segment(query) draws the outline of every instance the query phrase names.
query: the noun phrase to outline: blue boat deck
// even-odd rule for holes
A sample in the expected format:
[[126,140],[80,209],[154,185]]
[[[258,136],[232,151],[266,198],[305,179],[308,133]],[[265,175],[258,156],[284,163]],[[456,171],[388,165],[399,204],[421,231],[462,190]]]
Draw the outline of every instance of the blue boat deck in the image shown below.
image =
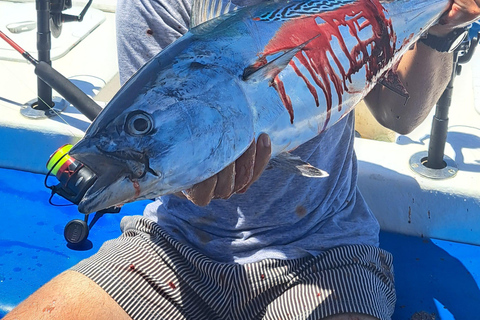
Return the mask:
[[[64,225],[70,220],[83,218],[75,206],[67,207],[54,207],[47,202],[51,192],[44,186],[44,175],[8,169],[0,169],[0,202],[2,206],[3,222],[0,237],[0,318],[43,284],[56,275],[97,251],[103,242],[120,235],[119,223],[123,215],[141,214],[146,203],[145,201],[125,205],[120,214],[107,214],[95,224],[90,233],[88,244],[79,250],[69,248],[63,236]],[[381,246],[394,254],[394,261],[398,299],[393,319],[403,320],[408,319],[420,320],[441,319],[478,319],[480,304],[480,246],[409,236],[387,232],[381,232]]]

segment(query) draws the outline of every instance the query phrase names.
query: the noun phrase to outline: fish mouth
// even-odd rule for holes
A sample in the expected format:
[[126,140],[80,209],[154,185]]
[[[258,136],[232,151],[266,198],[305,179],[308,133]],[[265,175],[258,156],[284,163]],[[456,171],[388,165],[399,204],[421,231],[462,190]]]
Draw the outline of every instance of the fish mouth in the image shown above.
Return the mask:
[[[86,192],[78,204],[78,211],[82,213],[87,214],[111,208],[117,208],[128,202],[135,200],[135,194],[130,191],[127,184],[130,180],[127,178],[120,178],[112,182],[109,178],[102,179],[106,175],[101,175]],[[130,182],[131,185],[134,182]]]
[[157,176],[159,175],[150,167],[150,162],[148,156],[144,153],[133,150],[129,150],[115,151],[111,152],[103,150],[99,146],[87,144],[81,141],[73,147],[69,154],[95,173],[96,179],[90,188],[86,191],[78,205],[78,210],[83,213],[90,213],[112,207],[118,207],[128,202],[134,201],[142,196],[142,190],[139,183],[146,177],[147,173]]
[[148,155],[144,152],[140,152],[135,150],[126,150],[114,151],[110,152],[101,150],[97,145],[100,152],[101,152],[115,163],[119,162],[126,165],[128,168],[129,174],[128,176],[131,180],[136,179],[140,179],[146,175],[147,171],[155,176],[159,175],[150,167],[150,163]]

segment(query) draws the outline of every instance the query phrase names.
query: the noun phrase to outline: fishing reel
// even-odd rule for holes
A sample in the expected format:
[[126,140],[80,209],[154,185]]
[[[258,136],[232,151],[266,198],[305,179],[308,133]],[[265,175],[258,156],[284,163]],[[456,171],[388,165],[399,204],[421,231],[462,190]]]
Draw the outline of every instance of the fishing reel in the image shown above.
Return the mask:
[[[96,181],[97,177],[89,168],[79,161],[67,154],[73,146],[68,144],[61,147],[51,155],[46,165],[49,170],[45,179],[45,186],[53,191],[49,199],[49,203],[55,206],[67,206],[79,203],[87,191],[92,185]],[[96,212],[92,221],[88,225],[89,214],[86,214],[83,220],[79,219],[75,219],[68,222],[64,229],[64,236],[67,242],[71,245],[81,246],[87,238],[90,230],[97,221],[106,213],[116,213],[120,212],[120,208],[116,207],[112,207]],[[52,198],[56,194],[71,202],[71,204],[56,204],[52,202]],[[47,179],[51,174],[55,175],[59,182],[57,185],[47,185]]]
[[93,0],[89,0],[85,7],[78,16],[66,14],[62,12],[72,7],[72,0],[50,0],[50,29],[52,34],[56,39],[60,36],[62,28],[63,23],[68,22],[81,22],[83,19],[87,11],[91,5]]

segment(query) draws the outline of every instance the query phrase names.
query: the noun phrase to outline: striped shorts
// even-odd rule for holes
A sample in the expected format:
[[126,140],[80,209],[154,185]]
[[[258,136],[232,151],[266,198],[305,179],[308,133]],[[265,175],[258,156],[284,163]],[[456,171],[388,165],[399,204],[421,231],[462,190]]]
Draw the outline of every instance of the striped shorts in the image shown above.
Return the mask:
[[123,234],[118,238],[106,242],[97,253],[72,268],[90,278],[106,291],[133,319],[210,319],[284,319],[321,319],[331,315],[345,313],[357,313],[368,314],[383,320],[390,319],[393,313],[396,298],[395,294],[391,254],[374,246],[356,245],[333,248],[318,256],[289,260],[268,259],[258,262],[244,265],[219,263],[176,241],[163,231],[159,225],[139,216],[122,218]]

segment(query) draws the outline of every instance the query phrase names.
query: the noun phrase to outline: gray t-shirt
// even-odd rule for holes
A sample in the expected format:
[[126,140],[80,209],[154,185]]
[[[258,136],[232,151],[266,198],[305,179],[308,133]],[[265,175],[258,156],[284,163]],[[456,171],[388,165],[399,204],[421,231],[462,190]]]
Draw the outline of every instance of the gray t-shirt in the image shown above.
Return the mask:
[[[292,259],[318,254],[329,248],[351,244],[361,244],[378,245],[379,226],[357,188],[357,164],[353,149],[354,135],[354,116],[352,112],[328,130],[296,149],[293,153],[315,166],[329,172],[330,176],[322,179],[310,178],[288,174],[278,169],[266,170],[258,181],[252,185],[246,193],[233,195],[229,200],[213,200],[207,207],[199,207],[184,199],[172,195],[161,197],[146,207],[144,216],[156,222],[175,239],[194,248],[214,260],[224,262],[251,263],[265,258]],[[119,0],[117,7],[117,36],[121,82],[125,82],[134,72],[166,46],[187,31],[191,4],[189,0]]]

